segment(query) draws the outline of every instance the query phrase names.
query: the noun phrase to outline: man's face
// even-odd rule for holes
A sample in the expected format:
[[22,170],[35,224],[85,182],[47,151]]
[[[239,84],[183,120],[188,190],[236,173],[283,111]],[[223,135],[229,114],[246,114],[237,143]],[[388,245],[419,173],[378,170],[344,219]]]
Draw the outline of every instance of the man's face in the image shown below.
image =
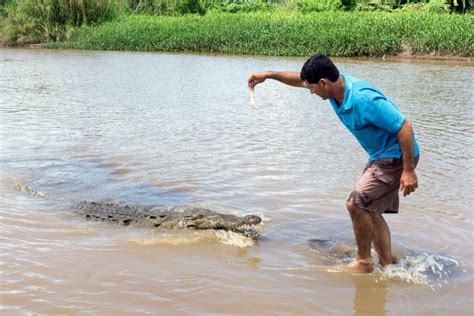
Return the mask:
[[306,81],[304,81],[305,87],[310,90],[311,95],[312,94],[315,94],[319,96],[324,100],[327,100],[330,96],[330,95],[327,90],[327,85],[323,81],[322,79],[318,82],[320,83],[315,83],[311,84]]

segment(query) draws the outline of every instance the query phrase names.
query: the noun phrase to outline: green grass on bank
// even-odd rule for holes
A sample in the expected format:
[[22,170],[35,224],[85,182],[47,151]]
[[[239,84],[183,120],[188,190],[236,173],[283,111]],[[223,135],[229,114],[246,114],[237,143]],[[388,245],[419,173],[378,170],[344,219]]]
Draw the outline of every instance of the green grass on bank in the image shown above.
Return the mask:
[[316,53],[322,53],[332,56],[376,56],[397,54],[406,44],[413,54],[444,54],[464,56],[474,56],[474,17],[470,15],[458,15],[415,13],[354,12],[320,12],[311,14],[291,13],[257,13],[235,14],[215,13],[206,15],[163,16],[130,15],[96,26],[86,26],[76,29],[67,42],[51,43],[49,47],[114,50],[159,51],[175,52],[179,51],[242,54],[293,56],[306,56]]
[[134,14],[160,16],[180,16],[189,14],[204,15],[211,13],[270,13],[275,14],[298,13],[335,12],[414,12],[423,14],[430,13],[437,13],[472,14],[472,0],[73,0],[0,0],[0,44],[15,45],[21,45],[54,41],[61,41],[68,38],[71,30],[82,25],[96,25],[113,20],[122,15]]

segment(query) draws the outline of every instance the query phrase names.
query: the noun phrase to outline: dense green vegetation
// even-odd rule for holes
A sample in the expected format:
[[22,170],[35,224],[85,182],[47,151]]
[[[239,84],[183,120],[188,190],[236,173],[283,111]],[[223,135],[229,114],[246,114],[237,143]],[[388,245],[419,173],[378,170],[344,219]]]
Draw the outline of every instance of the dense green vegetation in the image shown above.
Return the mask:
[[[180,51],[214,52],[271,55],[306,55],[319,52],[335,56],[373,56],[398,53],[403,47],[407,47],[415,54],[431,53],[473,56],[474,18],[472,14],[449,14],[451,3],[451,10],[463,12],[470,7],[470,0],[422,0],[418,3],[409,2],[416,0],[164,0],[0,0],[0,22],[3,41],[9,44],[46,43],[51,47],[63,47],[97,49]],[[454,1],[462,1],[462,6],[453,6]]]
[[290,14],[264,13],[230,14],[208,14],[204,16],[189,15],[180,17],[128,16],[94,27],[83,27],[77,30],[67,42],[55,46],[73,48],[125,50],[156,51],[185,51],[272,55],[305,56],[318,52],[334,56],[379,56],[385,54],[396,54],[401,50],[402,44],[408,45],[414,53],[420,54],[425,53],[451,54],[472,56],[474,49],[473,16],[450,15],[367,12],[350,13],[344,12],[323,12],[308,14],[294,13]]
[[77,1],[63,0],[0,0],[2,20],[2,31],[3,35],[9,42],[16,43],[27,43],[44,42],[50,40],[61,40],[66,36],[69,29],[84,24],[101,22],[115,18],[120,14],[125,6],[118,0],[81,0]]

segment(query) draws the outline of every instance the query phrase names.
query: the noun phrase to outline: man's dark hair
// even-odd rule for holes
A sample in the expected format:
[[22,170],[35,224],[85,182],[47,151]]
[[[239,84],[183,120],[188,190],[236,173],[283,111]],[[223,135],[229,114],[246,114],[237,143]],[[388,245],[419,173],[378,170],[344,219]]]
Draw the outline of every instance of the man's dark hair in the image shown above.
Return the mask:
[[314,55],[307,60],[303,66],[301,70],[300,75],[301,80],[305,80],[311,84],[315,84],[319,83],[320,79],[327,78],[334,83],[339,78],[340,74],[338,70],[330,58],[324,55]]

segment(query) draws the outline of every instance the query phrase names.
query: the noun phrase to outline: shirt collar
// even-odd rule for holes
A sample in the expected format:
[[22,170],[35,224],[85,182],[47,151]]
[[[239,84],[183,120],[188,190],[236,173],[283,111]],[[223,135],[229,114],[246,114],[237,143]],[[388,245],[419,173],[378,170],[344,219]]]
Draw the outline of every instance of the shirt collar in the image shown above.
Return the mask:
[[[344,96],[344,100],[342,104],[338,107],[337,106],[337,111],[338,113],[342,113],[346,112],[352,108],[352,82],[351,77],[345,74],[341,74],[344,80],[345,86]],[[332,97],[332,101],[333,101],[336,106],[337,104],[336,100]]]

